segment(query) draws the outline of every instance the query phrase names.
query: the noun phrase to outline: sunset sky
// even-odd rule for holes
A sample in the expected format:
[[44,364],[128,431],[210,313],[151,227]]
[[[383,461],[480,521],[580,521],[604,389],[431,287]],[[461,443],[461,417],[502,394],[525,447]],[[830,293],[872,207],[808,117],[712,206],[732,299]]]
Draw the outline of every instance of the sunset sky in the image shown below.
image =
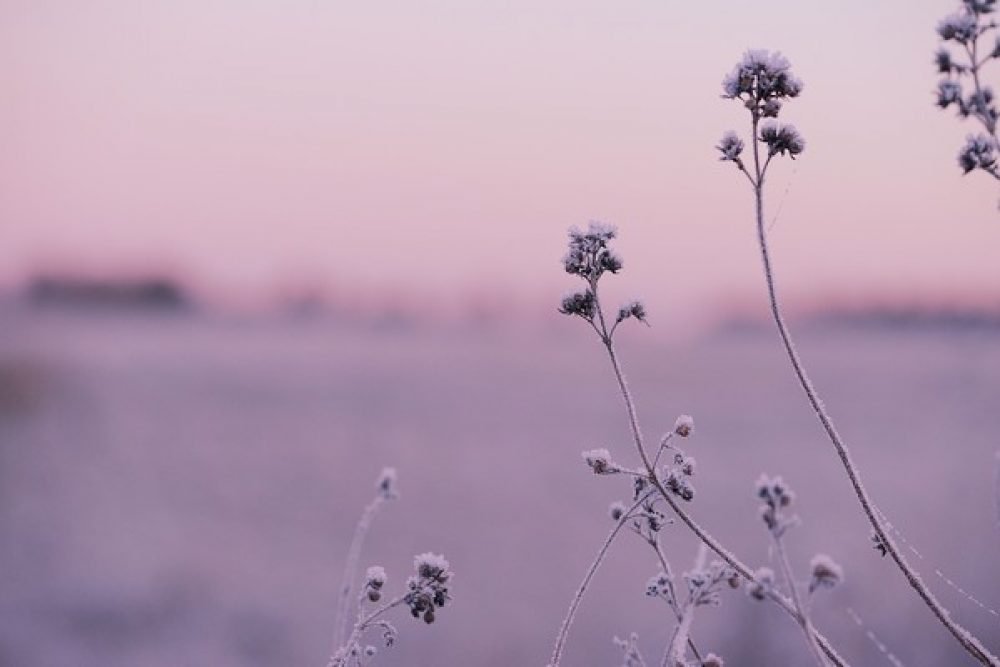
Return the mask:
[[[935,24],[958,3],[925,0],[714,2],[558,0],[451,1],[223,0],[92,1],[0,0],[0,281],[10,287],[37,270],[69,270],[101,275],[170,271],[209,294],[246,301],[271,296],[275,289],[314,284],[376,292],[409,291],[434,304],[485,293],[523,300],[555,299],[572,284],[559,267],[566,227],[596,218],[619,226],[626,270],[614,290],[646,297],[653,313],[712,308],[761,293],[750,192],[740,173],[718,161],[713,147],[726,129],[746,132],[747,114],[734,102],[720,99],[720,81],[747,47],[780,49],[805,83],[805,92],[782,113],[804,133],[808,147],[800,159],[776,167],[768,196],[780,286],[791,299],[1000,299],[1000,189],[985,173],[961,177],[955,158],[966,134],[976,129],[933,107]],[[1000,80],[1000,62],[986,78]]]

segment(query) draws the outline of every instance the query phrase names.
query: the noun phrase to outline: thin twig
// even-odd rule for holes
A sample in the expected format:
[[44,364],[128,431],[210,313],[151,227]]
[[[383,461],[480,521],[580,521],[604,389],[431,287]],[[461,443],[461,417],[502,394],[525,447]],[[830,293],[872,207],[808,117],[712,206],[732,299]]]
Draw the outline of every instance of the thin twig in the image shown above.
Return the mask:
[[653,494],[648,492],[635,501],[610,532],[587,571],[571,601],[569,608],[558,633],[550,662],[550,667],[559,667],[568,634],[578,608],[597,570],[603,561],[614,540],[621,530],[632,518],[632,513]]

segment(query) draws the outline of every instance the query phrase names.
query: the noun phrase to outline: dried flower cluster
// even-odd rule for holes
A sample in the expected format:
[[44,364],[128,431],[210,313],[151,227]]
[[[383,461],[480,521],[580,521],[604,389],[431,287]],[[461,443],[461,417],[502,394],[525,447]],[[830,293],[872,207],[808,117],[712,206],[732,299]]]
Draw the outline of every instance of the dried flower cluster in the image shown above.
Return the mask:
[[414,563],[416,575],[408,578],[407,582],[408,592],[405,597],[404,602],[409,606],[412,617],[419,617],[429,624],[435,620],[435,610],[443,607],[450,599],[449,581],[454,574],[450,571],[448,561],[442,556],[427,552],[415,557]]
[[[346,638],[342,629],[348,606],[340,603],[335,627],[334,646],[327,667],[361,666],[369,664],[378,653],[373,645],[363,645],[362,640],[373,630],[381,630],[382,642],[387,648],[397,641],[398,630],[383,616],[396,607],[407,605],[412,615],[430,623],[435,620],[435,611],[451,600],[449,587],[452,576],[448,561],[442,556],[426,552],[414,558],[415,575],[408,578],[406,592],[372,609],[365,606],[365,602],[374,605],[383,601],[388,577],[383,566],[373,565],[366,569],[357,602],[357,620]],[[364,538],[378,508],[387,500],[398,498],[397,475],[394,468],[384,468],[375,482],[375,498],[366,508],[358,524],[349,552],[344,584],[341,589],[342,601],[352,588],[354,573]]]
[[785,100],[797,97],[803,89],[802,81],[791,72],[789,61],[779,53],[762,50],[749,50],[723,80],[723,98],[739,100],[751,115],[753,140],[753,167],[744,163],[742,156],[745,145],[744,141],[733,131],[726,132],[717,146],[721,160],[731,162],[748,176],[756,186],[762,184],[767,165],[760,166],[757,141],[767,148],[767,163],[773,157],[787,155],[793,159],[805,150],[805,140],[793,125],[768,120],[762,123],[762,119],[776,119],[781,112]]
[[962,0],[958,10],[942,19],[937,25],[937,33],[942,41],[934,60],[939,74],[943,75],[936,92],[936,105],[942,109],[955,108],[960,118],[973,118],[980,123],[985,132],[969,134],[958,155],[959,166],[965,174],[981,169],[999,180],[997,124],[1000,115],[993,90],[982,83],[981,70],[990,61],[1000,57],[1000,37],[996,32],[998,25],[992,17],[997,7],[995,0]]

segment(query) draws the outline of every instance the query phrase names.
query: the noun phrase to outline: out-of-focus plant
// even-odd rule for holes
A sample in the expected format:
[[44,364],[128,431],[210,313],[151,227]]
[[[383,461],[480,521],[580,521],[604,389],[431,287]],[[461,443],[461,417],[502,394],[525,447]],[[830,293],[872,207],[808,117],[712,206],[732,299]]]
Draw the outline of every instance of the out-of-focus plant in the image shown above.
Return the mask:
[[970,134],[958,156],[958,162],[964,174],[980,169],[1000,181],[1000,166],[997,162],[999,146],[997,132],[997,124],[1000,117],[993,90],[982,82],[982,69],[989,62],[1000,57],[1000,36],[997,32],[998,24],[992,17],[997,8],[997,0],[962,0],[957,11],[945,17],[938,23],[937,32],[943,42],[935,55],[935,63],[939,74],[943,75],[936,92],[936,103],[941,109],[956,108],[959,116],[964,119],[971,118],[979,122],[985,132]]
[[[607,315],[601,299],[600,280],[607,274],[616,274],[624,267],[621,257],[609,246],[617,233],[614,227],[592,222],[586,231],[574,228],[569,231],[569,249],[563,261],[566,272],[583,280],[586,286],[563,297],[559,310],[566,315],[580,318],[594,331],[606,351],[623,401],[631,434],[640,463],[636,469],[622,464],[604,447],[583,452],[584,463],[598,476],[623,476],[629,478],[633,502],[612,504],[609,514],[616,523],[599,550],[572,599],[557,636],[549,665],[556,667],[561,662],[569,631],[585,592],[617,536],[628,526],[655,551],[661,569],[647,584],[647,594],[665,600],[676,622],[675,630],[667,642],[661,664],[668,667],[719,666],[722,660],[713,654],[702,657],[690,637],[695,608],[708,604],[717,604],[723,584],[736,587],[744,581],[749,591],[758,591],[761,598],[773,601],[805,630],[811,647],[820,653],[820,664],[842,666],[847,664],[811,624],[792,581],[789,597],[776,586],[736,557],[689,515],[682,505],[692,502],[696,494],[693,481],[697,463],[674,440],[692,437],[695,421],[688,415],[680,416],[651,452],[643,438],[633,397],[626,381],[615,345],[615,334],[623,323],[631,319],[646,323],[648,314],[640,301],[629,301]],[[705,552],[701,553],[694,568],[684,575],[684,587],[679,587],[659,540],[659,531],[672,520],[667,512],[685,524],[719,559],[705,566]],[[637,638],[619,642],[627,665],[644,665]]]
[[[744,157],[746,142],[734,132],[725,133],[717,147],[723,161],[732,163],[748,180],[754,195],[756,230],[771,313],[785,351],[798,381],[840,460],[862,509],[872,527],[875,546],[883,555],[889,555],[915,591],[937,618],[970,655],[984,665],[1000,666],[1000,661],[985,648],[981,641],[956,622],[933,594],[900,550],[862,482],[859,470],[806,372],[780,308],[764,220],[764,198],[766,179],[773,159],[787,156],[793,159],[804,151],[805,141],[793,125],[778,123],[777,119],[786,101],[799,96],[803,88],[801,81],[792,73],[788,60],[778,53],[758,50],[747,52],[723,82],[723,97],[737,101],[749,115],[750,135],[750,157]],[[992,11],[995,0],[975,2],[964,0],[964,11],[945,20],[946,28],[939,29],[943,37],[960,38],[975,58],[975,41],[982,34],[979,21],[983,15]],[[986,123],[991,132],[990,146],[995,147],[996,113],[977,79],[974,96],[960,104]]]
[[383,602],[388,577],[383,567],[375,565],[367,569],[358,595],[356,621],[348,634],[346,627],[352,590],[363,545],[372,521],[380,508],[386,501],[398,498],[397,477],[394,468],[384,468],[376,482],[376,495],[363,512],[357,524],[349,550],[339,597],[332,652],[326,667],[350,667],[370,664],[379,651],[374,644],[362,644],[366,636],[371,631],[380,630],[384,647],[390,647],[396,642],[398,631],[385,617],[388,612],[404,605],[408,607],[412,616],[430,624],[436,619],[436,611],[451,600],[450,588],[453,575],[448,562],[443,556],[431,553],[418,554],[414,559],[414,574],[407,579],[405,590],[390,600]]

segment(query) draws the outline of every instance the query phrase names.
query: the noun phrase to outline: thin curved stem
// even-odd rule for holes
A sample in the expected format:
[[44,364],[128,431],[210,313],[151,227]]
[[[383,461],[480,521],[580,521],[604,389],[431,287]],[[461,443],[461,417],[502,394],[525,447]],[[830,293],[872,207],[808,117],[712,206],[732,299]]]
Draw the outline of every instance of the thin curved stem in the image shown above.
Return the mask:
[[594,560],[589,567],[581,583],[573,597],[556,639],[549,667],[557,667],[560,663],[570,627],[575,617],[578,608],[596,572],[603,561],[614,540],[624,526],[634,517],[630,516],[652,493],[646,493],[636,500],[633,504],[624,514],[609,534],[600,548]]
[[344,644],[335,648],[326,667],[341,667],[345,664],[346,654],[352,645],[358,642],[363,633],[381,616],[387,612],[403,603],[406,599],[406,595],[401,595],[366,615],[359,618],[347,640]]
[[356,574],[361,551],[366,536],[375,515],[384,501],[383,497],[379,495],[365,508],[356,526],[348,552],[345,565],[335,619],[335,626],[333,640],[333,652],[342,646],[347,624],[347,617],[350,604],[350,595]]
[[967,652],[983,665],[1000,667],[1000,661],[988,651],[976,637],[952,619],[947,609],[939,602],[920,577],[918,572],[909,564],[874,511],[874,505],[861,481],[860,474],[816,391],[806,373],[781,312],[777,296],[773,271],[764,225],[763,181],[756,137],[757,121],[754,117],[753,122],[754,138],[753,151],[756,170],[758,175],[755,195],[757,236],[763,265],[771,314],[792,367],[809,403],[838,454],[860,504],[873,529],[888,553],[906,578],[910,585],[943,625],[951,633]]

